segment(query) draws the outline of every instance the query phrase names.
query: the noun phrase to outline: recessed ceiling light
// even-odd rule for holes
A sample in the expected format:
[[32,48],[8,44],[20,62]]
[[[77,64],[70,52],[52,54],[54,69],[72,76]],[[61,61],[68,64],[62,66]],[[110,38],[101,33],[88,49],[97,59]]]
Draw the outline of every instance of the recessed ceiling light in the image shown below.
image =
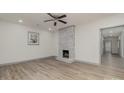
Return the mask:
[[48,30],[51,31],[53,29],[49,28]]
[[24,21],[20,19],[20,20],[17,21],[20,23],[22,23]]
[[109,33],[113,33],[111,30]]

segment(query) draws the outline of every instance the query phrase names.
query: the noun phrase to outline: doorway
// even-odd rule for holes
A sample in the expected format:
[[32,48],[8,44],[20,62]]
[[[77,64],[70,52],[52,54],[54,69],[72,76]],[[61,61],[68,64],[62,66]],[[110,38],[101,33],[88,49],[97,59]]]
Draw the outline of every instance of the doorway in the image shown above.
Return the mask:
[[101,29],[101,64],[106,66],[110,66],[123,67],[124,69],[124,59],[123,55],[124,51],[123,52],[124,48],[124,42],[123,44],[124,40],[124,36],[123,34],[124,30],[124,26],[118,26],[114,27],[110,27]]
[[107,54],[115,55],[122,56],[119,54],[121,54],[119,50],[120,50],[120,43],[119,36],[110,36],[112,37],[108,36],[104,36],[103,42],[104,44],[103,48],[105,49],[103,49],[104,55]]
[[106,53],[110,54],[112,51],[111,52],[112,48],[111,45],[111,41],[109,37],[104,38],[104,42],[103,40],[104,44],[104,54],[108,54]]

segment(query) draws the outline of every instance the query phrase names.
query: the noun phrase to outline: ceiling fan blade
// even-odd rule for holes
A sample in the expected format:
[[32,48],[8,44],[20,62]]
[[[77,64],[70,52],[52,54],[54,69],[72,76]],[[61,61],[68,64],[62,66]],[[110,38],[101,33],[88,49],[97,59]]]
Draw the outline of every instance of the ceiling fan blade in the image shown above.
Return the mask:
[[57,18],[51,14],[52,13],[46,13],[53,18]]
[[54,21],[54,19],[49,19],[51,20],[44,20],[44,22]]
[[58,20],[58,21],[63,23],[66,24],[68,23],[62,20]]
[[58,25],[57,24],[57,22],[54,22],[54,26]]
[[66,17],[66,15],[62,15],[62,16],[57,17],[60,19]]

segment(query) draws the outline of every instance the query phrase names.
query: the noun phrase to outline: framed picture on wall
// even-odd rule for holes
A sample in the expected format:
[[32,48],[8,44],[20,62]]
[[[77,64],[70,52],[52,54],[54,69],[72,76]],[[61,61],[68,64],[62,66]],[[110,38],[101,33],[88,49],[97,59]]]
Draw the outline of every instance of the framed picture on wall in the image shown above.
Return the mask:
[[28,45],[39,45],[39,33],[37,32],[28,32]]

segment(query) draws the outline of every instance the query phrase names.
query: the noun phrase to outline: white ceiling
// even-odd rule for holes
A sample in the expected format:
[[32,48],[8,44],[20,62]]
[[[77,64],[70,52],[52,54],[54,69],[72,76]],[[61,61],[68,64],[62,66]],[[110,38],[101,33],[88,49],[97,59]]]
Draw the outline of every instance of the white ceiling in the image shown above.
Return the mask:
[[102,29],[102,33],[103,37],[116,37],[120,36],[121,32],[124,31],[124,25],[121,26],[113,27]]
[[[48,28],[56,29],[64,27],[71,25],[76,25],[83,24],[97,20],[101,18],[106,17],[113,15],[115,14],[107,13],[64,13],[68,16],[67,17],[62,19],[68,22],[68,24],[63,24],[59,22],[58,22],[56,27],[53,26],[53,22],[51,22],[45,23],[44,20],[50,19],[52,18],[45,13],[1,13],[0,15],[0,19],[2,20],[9,21],[15,23],[24,25],[34,27],[38,27],[40,29],[44,29],[48,30]],[[21,19],[25,22],[21,23],[18,23],[18,20]],[[56,15],[61,15],[61,13],[57,13]]]

